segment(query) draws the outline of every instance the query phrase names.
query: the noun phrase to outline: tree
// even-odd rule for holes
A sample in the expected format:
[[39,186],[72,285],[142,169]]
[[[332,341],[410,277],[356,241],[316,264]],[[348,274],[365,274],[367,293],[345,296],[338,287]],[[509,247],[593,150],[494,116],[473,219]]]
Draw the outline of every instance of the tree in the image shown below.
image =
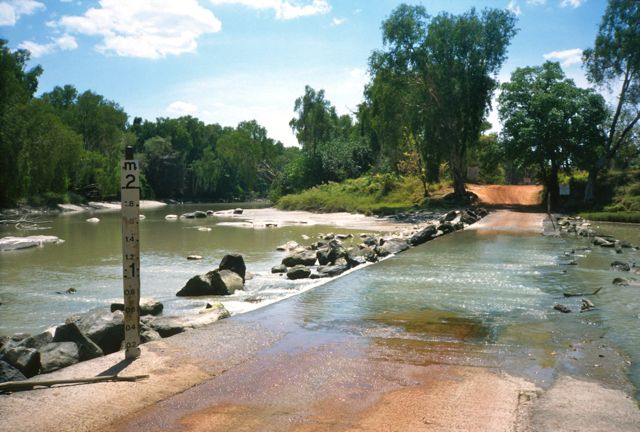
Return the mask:
[[38,78],[43,69],[39,66],[27,70],[26,65],[29,60],[29,52],[25,50],[10,51],[6,40],[0,38],[0,175],[0,206],[6,206],[14,204],[15,200],[20,197],[19,193],[21,181],[18,170],[18,161],[21,150],[22,141],[16,140],[16,136],[24,130],[24,112],[26,106],[32,99],[38,84]]
[[603,137],[601,125],[606,117],[606,109],[603,98],[592,90],[577,88],[572,80],[566,78],[559,64],[554,62],[546,62],[542,66],[519,68],[512,73],[510,82],[502,84],[502,92],[498,99],[499,105],[499,115],[503,124],[502,139],[507,159],[514,161],[524,167],[535,167],[551,198],[551,205],[556,206],[558,198],[558,172],[564,166],[580,165],[590,150],[598,146]]
[[304,95],[295,100],[294,107],[297,117],[292,119],[289,124],[292,129],[295,133],[298,141],[302,146],[303,150],[313,157],[316,155],[318,146],[330,140],[333,136],[337,119],[337,115],[335,109],[327,99],[326,101],[324,90],[316,91],[307,84]]
[[589,168],[589,176],[585,194],[585,202],[593,201],[598,173],[606,167],[627,140],[640,118],[640,2],[633,0],[610,0],[601,22],[596,38],[594,48],[585,50],[583,57],[589,81],[597,86],[609,88],[620,86],[616,105],[610,120],[605,142],[593,163]]
[[458,16],[442,13],[431,19],[422,6],[410,6],[403,4],[398,7],[382,25],[385,51],[374,52],[370,61],[373,77],[380,72],[388,73],[405,81],[407,88],[416,94],[411,98],[410,112],[414,113],[411,131],[424,160],[432,159],[441,152],[446,152],[452,172],[455,195],[462,200],[464,194],[466,149],[479,139],[483,120],[490,106],[491,95],[497,86],[496,76],[506,57],[506,49],[515,32],[515,16],[507,11],[487,9],[478,14],[475,9]]

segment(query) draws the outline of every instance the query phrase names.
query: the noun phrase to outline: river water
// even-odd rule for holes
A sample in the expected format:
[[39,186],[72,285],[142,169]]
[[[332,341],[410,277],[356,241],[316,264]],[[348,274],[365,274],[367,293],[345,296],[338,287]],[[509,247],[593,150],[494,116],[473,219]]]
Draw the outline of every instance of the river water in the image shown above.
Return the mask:
[[[195,314],[208,301],[222,301],[233,314],[242,313],[301,292],[308,291],[294,302],[310,329],[329,328],[366,335],[383,347],[385,355],[409,360],[413,357],[437,362],[502,367],[522,373],[542,384],[550,383],[558,371],[578,373],[606,381],[613,381],[611,369],[622,369],[637,387],[640,382],[640,286],[613,286],[613,277],[634,277],[610,270],[611,261],[640,262],[640,252],[626,248],[621,255],[610,249],[580,250],[590,244],[584,239],[467,230],[443,237],[382,262],[353,272],[329,282],[291,281],[270,273],[270,268],[279,263],[285,254],[274,249],[289,240],[310,244],[321,233],[357,234],[363,231],[318,225],[301,225],[262,229],[226,225],[226,218],[166,221],[164,215],[195,210],[187,206],[169,206],[144,213],[146,217],[141,223],[141,255],[142,295],[163,301],[166,314]],[[41,331],[73,314],[122,299],[120,217],[118,213],[98,213],[99,224],[86,223],[87,213],[50,217],[49,229],[28,234],[56,235],[66,241],[61,244],[0,254],[0,335]],[[246,290],[226,298],[187,299],[174,296],[190,277],[214,269],[224,254],[231,252],[241,253],[253,278],[247,281]],[[632,225],[601,224],[599,230],[640,245],[640,229]],[[599,294],[590,298],[597,307],[593,312],[579,313],[581,297],[564,298],[562,293],[587,293],[602,287]],[[574,312],[563,315],[552,308],[557,302],[567,305]],[[190,253],[205,256],[203,261],[186,261]],[[587,370],[582,359],[596,357]],[[5,226],[0,236],[17,234]],[[78,290],[75,294],[63,293],[70,288]],[[606,368],[607,361],[621,363]]]

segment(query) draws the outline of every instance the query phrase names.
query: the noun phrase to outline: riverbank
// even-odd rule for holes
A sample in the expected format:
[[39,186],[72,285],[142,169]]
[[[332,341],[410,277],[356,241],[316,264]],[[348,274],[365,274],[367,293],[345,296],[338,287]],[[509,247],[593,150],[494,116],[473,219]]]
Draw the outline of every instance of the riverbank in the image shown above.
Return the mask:
[[[592,370],[594,361],[602,362],[597,351],[578,347],[562,352],[530,351],[536,357],[561,357],[570,350],[577,360],[566,359],[569,369],[559,368],[552,380],[547,382],[548,369],[530,368],[520,377],[498,363],[474,362],[479,347],[469,341],[454,351],[450,340],[402,339],[380,335],[376,326],[366,331],[350,331],[348,326],[335,326],[316,318],[318,311],[313,306],[333,292],[329,286],[313,291],[314,302],[305,295],[220,322],[212,326],[144,345],[141,358],[132,363],[124,362],[120,352],[57,372],[46,378],[79,377],[118,372],[122,375],[150,374],[149,380],[133,383],[107,383],[64,387],[0,396],[0,414],[10,430],[176,430],[311,430],[558,431],[634,431],[640,423],[637,404],[618,383],[605,387],[599,377],[567,376],[572,370]],[[465,338],[464,322],[439,323],[433,325],[452,328],[450,335]],[[512,221],[513,215],[506,212],[499,218]],[[615,354],[607,351],[605,358],[615,362]],[[537,221],[530,232],[539,234]],[[438,240],[431,245],[436,253]]]

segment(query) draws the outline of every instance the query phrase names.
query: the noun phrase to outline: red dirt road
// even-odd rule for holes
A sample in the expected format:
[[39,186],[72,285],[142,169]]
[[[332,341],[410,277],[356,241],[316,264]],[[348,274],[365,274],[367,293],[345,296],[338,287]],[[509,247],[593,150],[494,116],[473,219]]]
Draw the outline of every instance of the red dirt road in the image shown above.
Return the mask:
[[481,204],[490,205],[507,205],[530,206],[536,206],[542,204],[542,193],[543,187],[540,185],[481,185],[469,184],[465,187],[470,191],[477,195]]

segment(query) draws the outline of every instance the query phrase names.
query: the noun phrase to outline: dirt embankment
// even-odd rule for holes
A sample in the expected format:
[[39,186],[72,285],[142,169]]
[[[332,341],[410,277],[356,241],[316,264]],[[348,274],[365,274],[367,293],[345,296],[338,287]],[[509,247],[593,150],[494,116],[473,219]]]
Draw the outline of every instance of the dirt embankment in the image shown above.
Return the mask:
[[477,195],[481,204],[495,206],[539,206],[542,202],[542,195],[543,187],[540,185],[481,185],[469,184],[465,187],[470,191]]

